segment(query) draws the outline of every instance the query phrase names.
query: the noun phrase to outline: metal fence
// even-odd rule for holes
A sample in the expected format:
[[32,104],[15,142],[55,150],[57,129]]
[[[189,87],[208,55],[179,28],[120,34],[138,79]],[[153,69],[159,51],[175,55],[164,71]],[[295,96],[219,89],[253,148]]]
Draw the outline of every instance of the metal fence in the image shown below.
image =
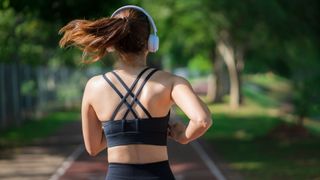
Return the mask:
[[19,126],[25,121],[33,118],[36,116],[40,116],[53,110],[69,107],[79,107],[80,105],[83,88],[88,77],[101,72],[101,69],[74,69],[63,67],[32,67],[27,65],[15,64],[0,64],[0,129],[2,129],[13,126]]

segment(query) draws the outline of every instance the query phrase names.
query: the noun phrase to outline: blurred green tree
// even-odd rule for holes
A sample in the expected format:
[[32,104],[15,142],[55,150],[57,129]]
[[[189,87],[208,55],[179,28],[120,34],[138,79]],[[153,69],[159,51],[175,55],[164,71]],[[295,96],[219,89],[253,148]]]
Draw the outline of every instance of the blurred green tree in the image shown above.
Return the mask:
[[[304,118],[310,116],[317,108],[319,114],[320,94],[319,96],[320,88],[320,73],[319,69],[320,65],[319,41],[320,33],[320,25],[318,21],[320,17],[319,9],[320,5],[319,1],[312,0],[302,1],[295,0],[293,1],[279,1],[278,4],[279,8],[278,9],[281,15],[266,23],[270,32],[273,36],[267,39],[273,45],[267,49],[275,50],[275,59],[284,62],[287,73],[286,76],[290,78],[293,86],[293,97],[294,111],[297,116],[297,123],[302,126]],[[281,70],[282,66],[276,68]]]
[[[249,71],[256,72],[270,70],[292,79],[295,87],[295,103],[298,114],[307,114],[303,107],[309,107],[306,109],[315,109],[308,106],[302,106],[297,104],[305,104],[304,100],[311,103],[310,99],[316,93],[306,93],[306,90],[311,91],[320,91],[315,87],[318,77],[317,72],[314,68],[319,66],[317,50],[320,30],[318,21],[319,17],[319,2],[314,0],[309,0],[306,2],[296,1],[279,1],[275,0],[267,1],[233,1],[229,0],[171,1],[167,0],[159,2],[151,2],[146,0],[136,1],[151,11],[155,18],[160,29],[159,33],[162,41],[161,46],[162,54],[169,53],[171,58],[178,64],[182,64],[190,60],[198,53],[202,53],[210,55],[214,64],[214,72],[216,76],[215,87],[215,95],[212,96],[212,101],[218,100],[229,91],[223,88],[222,76],[225,76],[223,63],[227,66],[230,79],[230,103],[232,107],[238,107],[241,101],[241,73],[244,69],[246,60]],[[301,69],[305,72],[311,71],[312,76],[305,73],[299,73]],[[308,44],[301,42],[300,37],[307,40]],[[311,96],[309,98],[303,97],[307,94]],[[305,57],[302,62],[300,57]],[[305,88],[310,87],[311,83],[313,88]]]
[[[275,0],[263,1],[201,0],[197,1],[189,0],[169,0],[155,1],[143,0],[121,1],[113,0],[107,1],[99,0],[92,2],[84,0],[57,0],[47,1],[37,0],[33,1],[23,0],[3,0],[0,4],[0,61],[34,64],[60,64],[75,65],[79,56],[75,54],[73,50],[63,51],[58,49],[57,45],[59,38],[57,34],[58,29],[68,21],[78,18],[92,19],[110,15],[117,8],[128,3],[140,5],[147,9],[156,21],[159,32],[161,46],[159,53],[151,56],[152,59],[164,59],[165,66],[185,66],[195,61],[200,53],[206,61],[211,60],[211,68],[216,77],[212,89],[211,101],[220,101],[225,94],[230,93],[230,105],[235,108],[241,104],[241,75],[243,71],[250,72],[266,71],[271,70],[291,79],[294,87],[294,101],[296,112],[301,119],[309,115],[319,102],[318,93],[320,89],[319,84],[319,34],[320,30],[319,15],[319,1],[313,0],[300,1],[296,0],[285,0],[281,1]],[[229,86],[225,85],[225,76],[229,77]]]

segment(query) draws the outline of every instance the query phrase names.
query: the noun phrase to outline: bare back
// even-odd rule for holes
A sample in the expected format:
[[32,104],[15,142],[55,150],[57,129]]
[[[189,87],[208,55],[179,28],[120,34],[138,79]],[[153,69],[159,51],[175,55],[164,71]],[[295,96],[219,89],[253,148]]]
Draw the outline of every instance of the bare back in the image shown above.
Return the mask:
[[[167,115],[173,103],[170,96],[172,87],[172,83],[170,79],[172,75],[163,71],[156,71],[151,77],[144,86],[138,98],[141,103],[146,109],[152,117],[162,117]],[[108,148],[108,161],[111,162],[134,163],[144,163],[161,161],[168,159],[166,146],[162,146],[138,144],[134,144],[130,145],[124,145]],[[119,103],[121,99],[116,93],[114,89],[100,76],[98,76],[93,79],[96,85],[92,105],[97,115],[97,118],[101,121],[109,121]],[[116,74],[120,77],[127,86],[130,87],[141,70],[139,69],[132,72],[128,72],[121,70],[115,70]],[[108,73],[104,74],[115,86],[121,94],[125,95],[127,91],[113,73]],[[116,115],[115,120],[121,119],[128,109],[123,103]],[[133,108],[139,118],[146,118],[146,114],[136,103]],[[146,75],[153,69],[149,69],[141,78],[133,92],[135,94],[141,85]],[[129,113],[126,119],[134,119],[133,114]],[[133,98],[130,96],[126,99],[130,104]]]

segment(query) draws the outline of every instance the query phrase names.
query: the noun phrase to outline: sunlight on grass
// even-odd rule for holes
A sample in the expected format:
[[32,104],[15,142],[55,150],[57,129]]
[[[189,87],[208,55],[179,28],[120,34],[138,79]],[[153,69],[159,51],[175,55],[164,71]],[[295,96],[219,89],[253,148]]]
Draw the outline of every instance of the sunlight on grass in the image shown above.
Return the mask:
[[227,114],[231,116],[244,116],[259,115],[263,115],[267,114],[271,116],[275,115],[276,108],[263,108],[258,105],[255,103],[248,101],[247,100],[244,104],[237,109],[235,110],[231,108],[230,108],[229,104],[217,104],[209,105],[209,108],[210,110],[213,114],[218,113],[222,113]]
[[275,107],[279,106],[279,102],[275,99],[269,97],[267,97],[271,95],[271,92],[269,91],[257,90],[259,89],[255,88],[256,87],[250,84],[247,84],[243,86],[243,92],[246,98],[247,98],[246,101],[253,102],[257,103],[258,104],[263,107]]
[[253,74],[248,75],[244,75],[243,79],[245,80],[243,81],[254,83],[260,86],[270,90],[275,91],[288,92],[290,89],[290,81],[284,78],[274,74],[271,72],[267,73]]
[[259,162],[239,162],[235,163],[231,163],[230,166],[237,169],[244,170],[252,170],[261,169],[263,167],[263,163]]
[[281,122],[277,117],[273,117],[261,114],[244,115],[244,114],[237,116],[234,114],[217,113],[213,113],[212,117],[213,121],[213,125],[204,136],[208,139],[214,139],[218,138],[231,139],[245,140],[249,140],[266,135],[271,129]]

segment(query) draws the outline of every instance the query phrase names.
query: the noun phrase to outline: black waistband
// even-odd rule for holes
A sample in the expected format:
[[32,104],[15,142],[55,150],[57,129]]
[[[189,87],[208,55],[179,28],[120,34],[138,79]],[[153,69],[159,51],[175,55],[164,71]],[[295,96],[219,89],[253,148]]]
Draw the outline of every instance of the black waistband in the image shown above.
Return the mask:
[[166,160],[164,161],[156,162],[140,164],[117,163],[109,163],[107,175],[106,179],[109,180],[115,180],[113,179],[122,180],[133,180],[150,179],[169,180],[173,180],[175,179],[173,174],[170,168],[169,162],[170,161]]
[[136,167],[141,166],[158,166],[167,165],[169,164],[169,160],[163,160],[165,161],[160,161],[147,163],[143,163],[139,164],[135,163],[124,163],[114,162],[110,162],[108,163],[110,167],[111,166],[138,166]]

